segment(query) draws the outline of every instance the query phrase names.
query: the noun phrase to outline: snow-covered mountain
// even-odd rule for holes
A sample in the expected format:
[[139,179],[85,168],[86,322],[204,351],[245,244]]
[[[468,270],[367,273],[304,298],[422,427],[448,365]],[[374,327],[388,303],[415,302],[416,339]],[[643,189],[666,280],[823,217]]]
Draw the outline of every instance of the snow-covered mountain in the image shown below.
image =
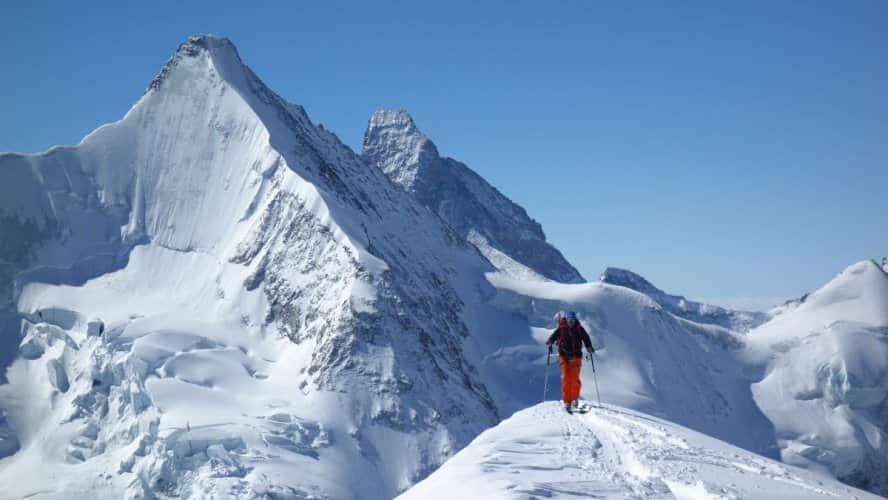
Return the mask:
[[480,436],[429,477],[401,496],[399,500],[487,498],[568,498],[785,499],[875,499],[879,497],[808,471],[767,459],[666,421],[618,407],[595,408],[585,415],[567,415],[553,403],[544,403],[517,413]]
[[773,426],[783,461],[815,469],[821,467],[845,482],[888,496],[888,276],[875,261],[862,261],[849,267],[828,284],[808,296],[804,301],[748,334],[744,360],[764,367],[764,377],[751,387],[756,403]]
[[643,277],[631,271],[623,269],[609,267],[600,276],[600,281],[633,289],[650,297],[668,311],[677,316],[699,323],[717,325],[737,331],[745,332],[760,325],[768,320],[770,316],[762,312],[741,311],[728,309],[713,305],[693,301],[679,295],[670,295],[659,289]]
[[378,111],[371,116],[364,138],[362,156],[382,169],[393,182],[412,194],[424,205],[437,214],[483,254],[497,269],[522,278],[545,278],[564,283],[580,283],[585,281],[557,249],[547,242],[540,224],[529,217],[524,209],[513,202],[464,164],[450,158],[440,156],[435,145],[417,129],[411,116],[403,111]]
[[9,495],[24,496],[43,489],[90,496],[95,489],[110,497],[149,497],[158,491],[187,495],[207,490],[247,497],[271,494],[341,498],[389,498],[427,473],[497,419],[497,408],[463,349],[469,334],[463,316],[477,299],[482,273],[493,268],[447,226],[328,132],[312,124],[305,112],[271,92],[242,62],[228,39],[197,35],[182,45],[122,121],[99,128],[76,146],[55,148],[41,155],[0,155],[0,204],[4,351],[18,356],[6,372],[9,382],[0,388],[3,442],[0,480]]
[[[361,156],[309,119],[304,110],[270,91],[242,62],[228,39],[201,35],[184,42],[123,120],[97,129],[76,146],[55,148],[41,155],[0,154],[0,375],[0,480],[4,494],[14,498],[226,497],[249,498],[391,498],[416,483],[499,419],[541,401],[546,370],[545,340],[559,311],[576,310],[593,337],[601,398],[612,406],[646,412],[771,458],[777,458],[884,493],[885,397],[886,275],[871,262],[857,265],[797,306],[744,335],[742,316],[706,315],[703,306],[673,310],[673,296],[610,283],[579,283],[579,274],[547,243],[537,223],[462,164],[442,157],[404,113],[381,112],[372,117]],[[726,445],[707,442],[698,456],[714,458]],[[594,374],[583,368],[584,396],[590,397]],[[551,377],[548,395],[557,397],[557,376]],[[775,465],[758,469],[766,482]],[[687,430],[665,430],[689,441]]]

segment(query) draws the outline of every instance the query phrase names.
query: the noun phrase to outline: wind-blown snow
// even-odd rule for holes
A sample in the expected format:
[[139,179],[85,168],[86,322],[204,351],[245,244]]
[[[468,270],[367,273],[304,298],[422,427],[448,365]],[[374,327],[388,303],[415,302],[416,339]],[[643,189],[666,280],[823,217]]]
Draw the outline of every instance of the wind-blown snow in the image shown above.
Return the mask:
[[595,408],[585,415],[568,415],[554,403],[544,403],[517,413],[480,436],[432,475],[398,498],[402,500],[420,499],[509,498],[672,498],[684,500],[749,498],[790,499],[874,499],[878,497],[808,471],[785,465],[742,450],[672,423],[615,406]]

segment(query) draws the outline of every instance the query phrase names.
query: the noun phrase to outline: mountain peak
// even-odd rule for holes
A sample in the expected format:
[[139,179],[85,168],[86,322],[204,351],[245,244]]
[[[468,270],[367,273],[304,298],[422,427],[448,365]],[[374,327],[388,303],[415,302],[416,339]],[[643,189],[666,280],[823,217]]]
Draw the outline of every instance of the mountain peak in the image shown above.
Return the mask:
[[187,41],[179,45],[179,51],[186,47],[197,47],[210,50],[223,49],[236,51],[234,44],[227,37],[210,34],[196,34],[189,37]]
[[179,45],[173,56],[169,59],[160,72],[149,85],[149,90],[155,90],[159,89],[172,71],[186,58],[194,58],[206,54],[223,73],[226,68],[243,68],[243,63],[235,46],[228,38],[209,34],[197,34],[191,36],[184,42]]
[[880,318],[881,323],[888,324],[888,314],[883,305],[888,299],[888,274],[879,263],[873,260],[863,260],[847,267],[831,281],[811,294],[805,302],[806,306],[814,308],[822,308],[828,306],[847,307],[850,298],[854,298],[860,305],[857,311],[856,317],[875,317]]
[[222,61],[230,62],[239,65],[243,64],[237,49],[233,42],[226,37],[209,34],[197,34],[191,36],[184,42],[179,45],[173,57],[174,59],[178,56],[191,57],[195,57],[203,53],[207,53],[215,62]]
[[545,236],[539,223],[529,217],[525,210],[513,202],[467,166],[453,159],[441,156],[432,141],[418,129],[412,117],[405,111],[380,110],[371,115],[364,139],[362,155],[370,164],[378,166],[392,182],[415,196],[417,200],[435,213],[459,234],[475,247],[499,270],[530,279],[548,279],[569,283],[581,283],[585,281],[559,251],[546,242]]
[[410,190],[421,176],[420,171],[426,169],[440,157],[436,146],[416,126],[410,114],[402,110],[378,110],[371,115],[363,142],[363,156],[373,159],[386,156],[393,151],[398,152],[387,163],[383,169],[387,174],[396,173],[395,182]]
[[422,135],[418,130],[411,115],[406,110],[378,110],[371,115],[369,128],[387,127],[391,127],[403,129],[404,131]]

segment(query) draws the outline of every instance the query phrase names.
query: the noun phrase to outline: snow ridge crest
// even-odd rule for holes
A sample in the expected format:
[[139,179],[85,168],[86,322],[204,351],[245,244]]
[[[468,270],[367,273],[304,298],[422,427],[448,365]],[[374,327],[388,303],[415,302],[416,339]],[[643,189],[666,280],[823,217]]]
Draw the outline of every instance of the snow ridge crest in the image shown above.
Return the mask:
[[746,332],[766,322],[770,318],[766,313],[733,310],[693,301],[679,295],[671,295],[661,290],[646,279],[631,271],[618,268],[608,267],[600,276],[601,282],[624,287],[643,293],[658,303],[665,309],[676,316],[700,323],[716,325],[736,331]]

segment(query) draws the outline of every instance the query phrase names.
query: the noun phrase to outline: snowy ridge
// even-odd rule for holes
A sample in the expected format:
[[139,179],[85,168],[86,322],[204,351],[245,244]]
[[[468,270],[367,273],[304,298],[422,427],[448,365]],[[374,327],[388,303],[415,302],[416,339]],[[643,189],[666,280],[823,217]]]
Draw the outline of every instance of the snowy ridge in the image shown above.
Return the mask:
[[[552,331],[553,317],[566,310],[574,310],[589,333],[597,353],[595,361],[602,400],[669,420],[764,455],[777,458],[776,447],[770,424],[757,408],[749,391],[749,385],[757,380],[757,371],[746,371],[737,356],[744,346],[742,335],[717,326],[697,324],[671,315],[649,297],[624,287],[599,283],[579,284],[537,283],[492,273],[487,278],[496,289],[496,295],[490,299],[491,305],[525,319],[533,337],[521,345],[513,337],[489,358],[512,382],[510,392],[524,395],[520,405],[512,407],[500,403],[503,410],[524,408],[539,401],[546,361],[545,349],[539,348]],[[593,374],[587,363],[581,372],[584,396],[588,398],[593,384]],[[558,399],[558,365],[551,368],[554,379],[549,398]],[[524,378],[533,380],[533,392],[515,385]],[[496,377],[481,369],[487,380]]]
[[[669,420],[765,456],[814,470],[876,493],[886,495],[886,416],[888,407],[888,276],[871,260],[855,264],[793,308],[743,335],[717,326],[697,323],[669,314],[650,297],[624,287],[604,284],[568,285],[522,281],[498,274],[487,275],[497,291],[490,303],[527,319],[538,342],[545,340],[555,314],[568,309],[577,310],[598,351],[596,362],[603,400]],[[508,346],[498,353],[498,366],[510,366],[540,383],[545,357],[534,358],[517,346]],[[592,374],[587,367],[581,372],[586,397]]]
[[543,403],[517,413],[481,435],[431,476],[398,498],[402,500],[431,498],[450,499],[475,498],[648,498],[703,499],[754,498],[808,499],[876,499],[875,495],[849,487],[834,480],[756,455],[666,421],[611,405],[593,409],[585,415],[568,415],[554,403]]
[[699,323],[712,324],[737,331],[745,332],[769,320],[769,315],[765,313],[733,310],[689,300],[682,296],[667,294],[639,275],[627,270],[615,268],[608,268],[600,275],[600,281],[629,288],[649,296],[672,314]]
[[527,215],[525,210],[511,201],[468,167],[453,159],[440,156],[434,144],[418,130],[409,114],[403,111],[378,111],[371,116],[364,138],[362,155],[367,161],[380,167],[393,182],[412,194],[424,205],[437,214],[483,254],[498,269],[519,277],[538,276],[565,283],[580,283],[585,281],[556,248],[547,243],[541,226]]

